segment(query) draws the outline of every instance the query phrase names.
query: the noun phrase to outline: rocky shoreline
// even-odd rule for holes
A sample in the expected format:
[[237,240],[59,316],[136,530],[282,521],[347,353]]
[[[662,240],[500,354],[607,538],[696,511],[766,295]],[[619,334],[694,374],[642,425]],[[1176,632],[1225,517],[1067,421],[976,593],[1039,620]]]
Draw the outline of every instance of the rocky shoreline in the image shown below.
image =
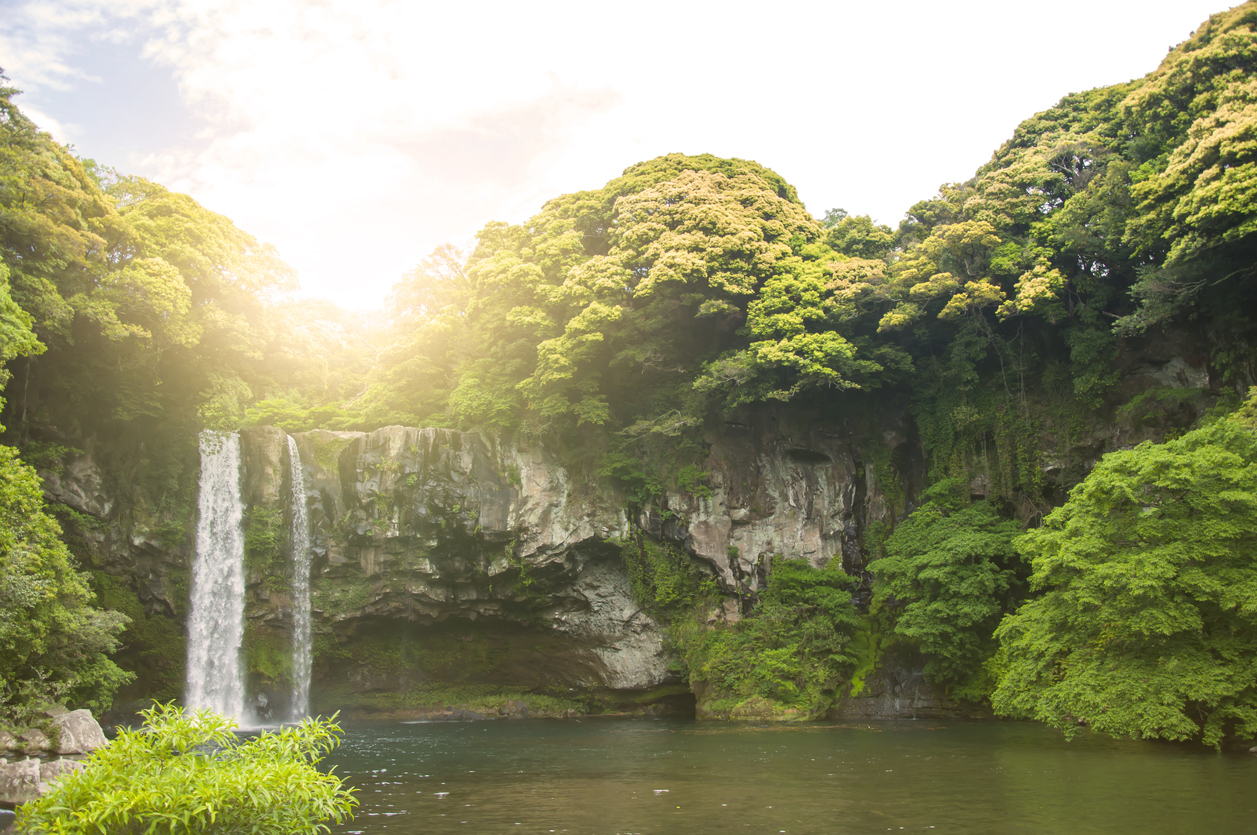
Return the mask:
[[[81,709],[50,716],[46,731],[39,728],[28,728],[15,735],[0,730],[0,810],[13,810],[16,806],[36,800],[48,792],[52,783],[83,768],[82,760],[108,742],[99,724],[88,710]],[[8,823],[0,817],[0,824]]]

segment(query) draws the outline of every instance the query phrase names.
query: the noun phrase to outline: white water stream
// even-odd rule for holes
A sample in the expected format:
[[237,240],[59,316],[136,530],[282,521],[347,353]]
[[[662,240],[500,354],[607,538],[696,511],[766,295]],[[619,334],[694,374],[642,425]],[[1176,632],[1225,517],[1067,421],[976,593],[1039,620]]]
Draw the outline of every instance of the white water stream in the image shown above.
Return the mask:
[[200,435],[201,464],[195,556],[193,561],[185,701],[188,708],[209,708],[229,718],[241,720],[245,703],[241,652],[244,627],[243,506],[241,498],[241,448],[238,434],[206,431]]
[[290,503],[292,523],[291,539],[293,582],[293,669],[292,719],[297,722],[309,714],[309,687],[312,662],[310,580],[311,557],[309,532],[303,474],[298,447],[294,439],[289,435],[287,441],[290,460]]

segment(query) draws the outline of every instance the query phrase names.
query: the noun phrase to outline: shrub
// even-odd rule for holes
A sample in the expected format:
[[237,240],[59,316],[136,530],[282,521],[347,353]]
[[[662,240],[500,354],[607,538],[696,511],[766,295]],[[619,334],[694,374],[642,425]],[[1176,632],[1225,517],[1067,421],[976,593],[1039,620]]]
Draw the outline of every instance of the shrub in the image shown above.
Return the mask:
[[195,833],[250,833],[264,835],[331,832],[325,821],[344,822],[358,803],[339,777],[316,768],[324,754],[338,745],[340,729],[333,719],[307,719],[300,725],[242,740],[233,734],[235,723],[206,710],[186,715],[172,703],[144,711],[145,723],[141,730],[122,730],[111,744],[94,752],[83,771],[63,778],[42,798],[20,808],[17,830],[33,834],[188,835]]
[[0,716],[22,721],[21,712],[40,709],[35,703],[66,703],[101,711],[109,708],[116,688],[133,679],[107,656],[118,649],[118,636],[127,623],[127,617],[92,606],[94,595],[62,540],[58,522],[46,512],[40,479],[35,470],[21,461],[15,448],[0,445]]
[[693,682],[705,684],[710,702],[733,705],[753,699],[776,714],[788,709],[803,718],[821,716],[832,704],[839,687],[848,680],[857,660],[849,644],[861,624],[849,591],[852,582],[835,560],[820,570],[801,560],[788,560],[779,555],[774,557],[768,585],[750,616],[728,628],[694,629],[679,636]]
[[926,658],[925,672],[932,682],[946,685],[954,696],[976,700],[987,696],[990,687],[983,674],[983,664],[993,655],[997,644],[992,635],[1002,616],[1014,610],[1024,590],[1022,563],[1012,544],[1020,526],[1014,521],[1002,518],[990,502],[966,503],[957,491],[966,487],[962,480],[947,479],[925,493],[928,501],[898,526],[885,542],[886,556],[871,563],[868,569],[876,576],[874,607],[893,614],[895,634],[919,648]]

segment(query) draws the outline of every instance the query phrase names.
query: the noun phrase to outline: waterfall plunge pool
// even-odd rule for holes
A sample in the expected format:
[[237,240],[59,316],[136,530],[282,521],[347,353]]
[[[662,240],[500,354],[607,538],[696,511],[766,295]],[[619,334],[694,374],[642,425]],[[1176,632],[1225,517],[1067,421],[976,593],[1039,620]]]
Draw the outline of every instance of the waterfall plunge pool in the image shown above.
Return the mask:
[[1216,753],[1196,746],[1115,740],[1091,735],[1066,743],[1059,733],[1038,724],[922,721],[869,724],[731,725],[672,719],[586,719],[578,720],[483,721],[460,723],[349,722],[342,746],[326,760],[355,787],[361,804],[353,821],[331,832],[443,835],[447,833],[565,833],[571,835],[781,833],[949,832],[956,833],[1257,833],[1257,755]]

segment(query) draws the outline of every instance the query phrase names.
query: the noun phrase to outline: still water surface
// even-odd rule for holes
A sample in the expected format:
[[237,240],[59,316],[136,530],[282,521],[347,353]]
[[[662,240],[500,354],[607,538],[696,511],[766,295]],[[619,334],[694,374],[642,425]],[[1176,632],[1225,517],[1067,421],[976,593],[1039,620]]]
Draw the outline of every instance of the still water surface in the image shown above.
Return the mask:
[[343,745],[327,761],[357,789],[361,805],[354,820],[332,832],[408,835],[566,833],[570,835],[669,834],[926,832],[945,833],[1257,833],[1257,755],[1213,753],[1203,749],[1091,737],[1067,743],[1054,731],[1031,723],[901,722],[870,725],[739,726],[679,720],[584,719],[437,723],[347,723]]

